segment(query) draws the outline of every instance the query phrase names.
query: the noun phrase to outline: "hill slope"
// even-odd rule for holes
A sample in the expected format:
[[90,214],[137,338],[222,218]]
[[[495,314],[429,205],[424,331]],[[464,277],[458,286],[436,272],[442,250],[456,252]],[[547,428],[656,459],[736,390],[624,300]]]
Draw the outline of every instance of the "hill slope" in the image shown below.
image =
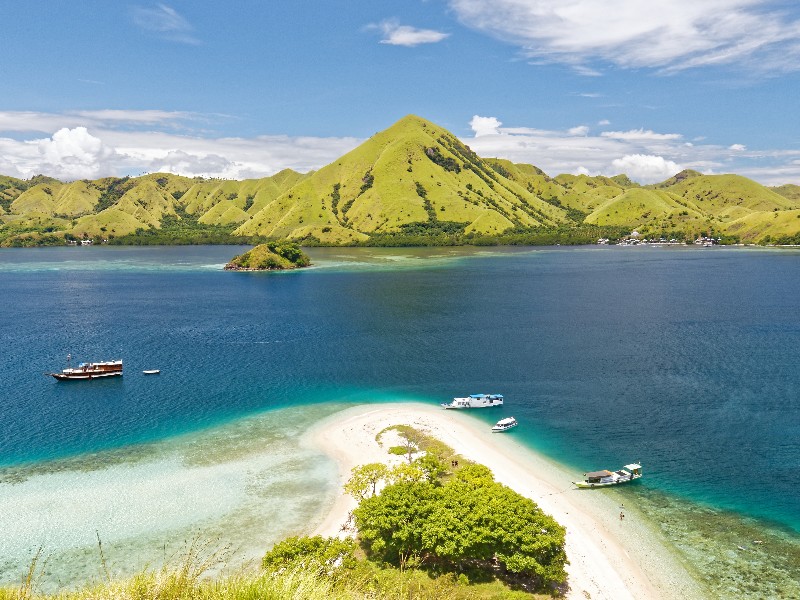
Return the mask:
[[368,239],[371,234],[397,231],[410,224],[421,224],[433,227],[442,222],[459,223],[466,232],[501,232],[514,227],[556,226],[567,221],[564,211],[546,202],[475,154],[450,133],[418,117],[408,116],[366,141],[362,145],[306,178],[263,208],[250,220],[236,230],[237,234],[297,238],[313,235],[326,243],[344,243]]

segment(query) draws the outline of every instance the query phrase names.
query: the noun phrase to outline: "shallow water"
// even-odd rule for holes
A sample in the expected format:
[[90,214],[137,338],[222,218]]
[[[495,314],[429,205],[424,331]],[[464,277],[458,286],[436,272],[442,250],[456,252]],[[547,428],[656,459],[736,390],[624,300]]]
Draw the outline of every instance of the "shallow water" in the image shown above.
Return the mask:
[[301,443],[300,434],[314,422],[343,407],[337,404],[294,407],[240,419],[222,426],[143,445],[3,470],[0,503],[3,508],[0,542],[0,583],[17,583],[21,574],[41,546],[46,565],[40,584],[45,590],[98,578],[104,573],[97,538],[102,541],[103,554],[113,573],[123,576],[182,553],[195,540],[210,542],[213,548],[228,548],[229,567],[259,560],[265,549],[286,536],[304,532],[321,518],[325,508],[332,500],[336,482],[336,469],[329,459]]
[[[800,252],[721,248],[313,249],[314,269],[289,273],[224,273],[221,268],[239,247],[79,248],[0,251],[0,339],[9,369],[0,383],[3,427],[0,431],[1,496],[15,508],[0,515],[0,527],[10,530],[0,564],[4,580],[13,582],[40,543],[52,554],[59,581],[98,572],[96,529],[112,562],[123,556],[134,565],[162,558],[198,532],[232,537],[244,556],[254,556],[294,527],[284,500],[297,494],[301,524],[323,506],[334,476],[324,458],[295,453],[295,433],[284,439],[266,424],[249,431],[247,422],[287,421],[278,408],[305,410],[297,431],[335,404],[413,400],[435,403],[469,392],[504,392],[507,407],[478,417],[488,423],[513,414],[521,423],[514,436],[579,472],[641,460],[646,468],[639,501],[716,593],[761,598],[747,572],[774,586],[797,579],[800,465],[800,366],[794,350],[800,343]],[[40,373],[61,368],[68,352],[79,360],[125,359],[126,374],[121,380],[60,384]],[[284,510],[269,508],[268,520],[260,510],[275,498],[283,498]],[[278,444],[266,456],[255,451],[263,439]],[[142,376],[147,368],[161,368],[160,376]],[[751,549],[747,539],[773,540]],[[791,598],[792,587],[776,587],[776,592]],[[261,517],[262,529],[249,529]]]

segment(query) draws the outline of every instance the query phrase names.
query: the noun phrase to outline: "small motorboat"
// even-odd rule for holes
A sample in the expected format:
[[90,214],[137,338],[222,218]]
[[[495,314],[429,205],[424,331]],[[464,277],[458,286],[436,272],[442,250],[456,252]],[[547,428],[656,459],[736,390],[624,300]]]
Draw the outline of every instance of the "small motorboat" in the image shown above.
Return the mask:
[[631,482],[642,477],[642,466],[638,463],[631,463],[616,471],[601,470],[584,474],[585,478],[583,482],[572,482],[579,488],[583,489],[599,487],[606,487]]
[[500,394],[473,394],[469,396],[461,398],[457,397],[453,399],[450,403],[440,405],[446,409],[461,409],[480,408],[502,406],[504,402],[504,397]]
[[148,375],[153,375],[161,373],[159,369],[152,369],[150,370],[145,370],[144,369],[143,374]]
[[519,424],[514,417],[510,417],[502,419],[495,424],[492,428],[491,432],[503,432],[515,427]]

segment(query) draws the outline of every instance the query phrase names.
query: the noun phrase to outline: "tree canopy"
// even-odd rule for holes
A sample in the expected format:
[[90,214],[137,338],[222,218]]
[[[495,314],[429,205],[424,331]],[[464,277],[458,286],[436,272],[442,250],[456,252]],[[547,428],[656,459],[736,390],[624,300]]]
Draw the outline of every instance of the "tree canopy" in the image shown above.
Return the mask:
[[531,588],[543,589],[561,584],[566,580],[565,530],[552,517],[546,516],[533,501],[494,481],[491,470],[479,465],[470,465],[461,469],[447,482],[441,485],[426,479],[399,482],[388,485],[378,494],[364,499],[353,513],[362,545],[368,557],[397,565],[418,565],[453,571],[476,569],[500,576],[511,574],[528,581]]

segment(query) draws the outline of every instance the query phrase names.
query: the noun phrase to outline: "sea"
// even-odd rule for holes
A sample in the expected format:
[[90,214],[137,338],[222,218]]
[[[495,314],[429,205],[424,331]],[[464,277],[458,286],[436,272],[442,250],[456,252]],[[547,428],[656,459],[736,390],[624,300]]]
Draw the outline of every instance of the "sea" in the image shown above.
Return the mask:
[[[508,435],[577,473],[641,461],[646,477],[632,486],[610,491],[642,512],[712,598],[800,598],[800,249],[727,247],[543,247],[370,249],[309,249],[313,267],[293,272],[225,272],[224,263],[248,248],[237,246],[185,246],[181,247],[80,247],[0,250],[0,350],[4,366],[0,384],[0,584],[18,585],[30,571],[43,591],[68,588],[167,564],[200,547],[233,568],[254,564],[277,540],[309,531],[333,500],[337,479],[335,464],[306,443],[303,433],[317,421],[354,404],[417,401],[432,405],[471,393],[502,393],[506,406],[474,415],[488,424],[512,414],[522,425]],[[124,377],[87,382],[58,382],[45,374],[65,368],[69,362],[124,359]]]

